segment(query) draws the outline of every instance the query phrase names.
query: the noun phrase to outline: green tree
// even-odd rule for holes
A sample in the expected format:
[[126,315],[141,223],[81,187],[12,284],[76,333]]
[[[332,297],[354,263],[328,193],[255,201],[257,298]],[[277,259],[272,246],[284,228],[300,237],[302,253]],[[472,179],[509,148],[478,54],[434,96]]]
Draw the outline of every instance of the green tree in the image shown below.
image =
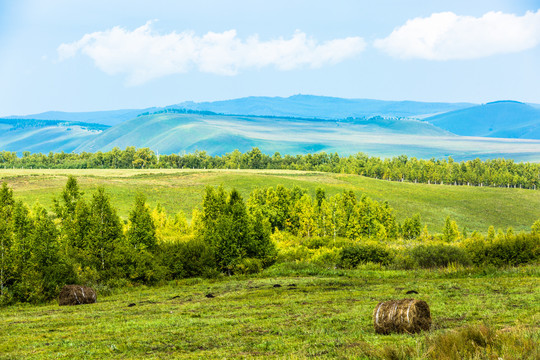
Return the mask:
[[451,242],[456,240],[460,237],[459,230],[457,224],[454,220],[451,220],[449,216],[448,216],[445,221],[445,225],[443,231],[443,240],[447,242]]
[[489,240],[494,240],[495,238],[495,231],[494,226],[490,226],[488,229],[488,233],[487,238]]
[[75,212],[75,209],[79,200],[80,200],[83,194],[80,190],[75,176],[69,175],[67,182],[60,196],[60,200],[54,199],[54,205],[57,216],[64,221],[68,220],[72,220]]
[[531,227],[531,230],[532,234],[539,235],[540,235],[540,220],[536,220]]
[[322,202],[326,197],[326,195],[325,190],[319,187],[319,188],[316,189],[316,200],[318,209],[320,209]]
[[51,218],[47,212],[43,207],[37,205],[34,209],[34,230],[31,237],[31,243],[32,251],[31,256],[26,274],[26,278],[22,282],[33,284],[32,290],[28,292],[28,296],[27,300],[34,302],[51,299],[57,295],[64,284],[76,281],[72,266],[69,265],[66,258],[62,256],[58,237],[59,233]]
[[89,234],[88,238],[92,241],[88,245],[94,268],[104,271],[111,270],[116,249],[121,241],[123,236],[121,223],[115,209],[111,206],[109,196],[105,191],[103,187],[98,187],[92,198],[90,206],[89,229]]
[[0,303],[4,301],[3,298],[6,292],[5,288],[8,283],[11,276],[12,271],[11,256],[12,234],[12,225],[7,215],[6,214],[7,210],[3,208],[0,208]]
[[16,201],[13,213],[13,242],[12,246],[13,260],[13,268],[15,274],[22,274],[27,266],[32,253],[31,238],[34,229],[32,220],[29,213],[27,206],[20,201]]
[[414,239],[420,236],[422,230],[422,226],[419,214],[415,214],[412,218],[407,218],[405,219],[401,228],[402,230],[402,235],[404,239]]
[[4,297],[5,293],[5,287],[10,278],[12,270],[11,257],[12,235],[12,214],[14,203],[13,190],[8,187],[7,183],[3,182],[2,186],[0,189],[0,297]]
[[10,215],[11,213],[11,208],[14,204],[15,203],[13,195],[13,189],[9,188],[6,182],[2,182],[2,186],[0,189],[0,208],[2,208],[6,210],[7,211],[5,215]]
[[128,242],[137,249],[147,249],[150,251],[154,251],[157,245],[156,232],[156,227],[152,218],[152,216],[146,204],[146,197],[140,193],[136,195],[134,207],[129,214],[129,227],[126,234]]
[[265,219],[260,211],[259,211],[251,216],[251,229],[250,240],[246,247],[246,255],[251,258],[260,259],[264,267],[268,266],[275,262],[277,255],[277,249],[271,239],[271,230],[270,223]]

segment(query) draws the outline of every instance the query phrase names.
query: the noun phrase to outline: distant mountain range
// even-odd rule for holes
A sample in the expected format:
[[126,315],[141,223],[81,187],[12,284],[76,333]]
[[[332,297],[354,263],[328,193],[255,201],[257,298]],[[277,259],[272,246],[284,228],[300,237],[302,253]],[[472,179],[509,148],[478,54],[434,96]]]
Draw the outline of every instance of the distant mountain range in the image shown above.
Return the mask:
[[326,119],[341,119],[349,117],[372,117],[376,116],[389,117],[421,117],[470,107],[474,105],[469,103],[447,103],[404,101],[389,101],[366,99],[348,99],[332,97],[305,95],[295,95],[287,98],[279,97],[249,97],[223,101],[193,103],[195,102],[184,102],[170,107],[198,110],[204,110],[224,114],[236,114],[270,116],[304,117]]
[[46,120],[58,120],[76,122],[95,123],[104,125],[113,126],[125,121],[133,118],[145,111],[157,110],[153,108],[152,109],[136,110],[130,109],[106,111],[84,112],[72,112],[50,111],[42,113],[29,115],[16,115],[5,117],[3,119],[23,119]]
[[0,119],[0,150],[41,152],[58,151],[105,151],[117,146],[123,149],[127,146],[148,147],[163,154],[203,150],[211,154],[222,154],[237,149],[244,151],[256,146],[266,153],[276,152],[294,154],[322,151],[349,154],[362,151],[376,156],[392,156],[402,154],[425,158],[451,156],[457,159],[507,157],[519,160],[540,161],[540,105],[508,101],[501,101],[480,105],[465,103],[431,103],[407,101],[389,101],[297,95],[286,98],[276,97],[252,97],[223,101],[197,103],[187,102],[160,108],[71,113],[53,112],[22,116],[12,116]]

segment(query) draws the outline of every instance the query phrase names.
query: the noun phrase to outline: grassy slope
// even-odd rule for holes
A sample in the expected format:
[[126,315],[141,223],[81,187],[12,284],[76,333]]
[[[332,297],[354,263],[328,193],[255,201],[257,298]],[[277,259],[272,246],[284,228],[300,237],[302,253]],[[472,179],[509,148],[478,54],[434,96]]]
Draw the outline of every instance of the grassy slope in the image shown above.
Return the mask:
[[151,206],[161,203],[170,214],[183,210],[189,218],[192,208],[199,206],[205,186],[209,185],[216,186],[222,184],[229,189],[235,186],[245,197],[256,187],[274,186],[281,184],[290,187],[297,185],[308,190],[314,195],[316,187],[323,186],[329,196],[352,188],[357,194],[363,193],[377,200],[387,200],[394,209],[399,220],[419,212],[431,232],[441,232],[446,216],[450,216],[457,221],[460,227],[466,226],[469,232],[475,230],[486,232],[490,224],[504,229],[511,225],[516,230],[529,230],[533,222],[540,218],[540,191],[515,189],[417,184],[384,181],[353,175],[334,174],[310,172],[253,170],[0,170],[0,181],[5,181],[14,188],[16,197],[31,205],[37,201],[51,209],[53,196],[58,196],[69,174],[75,174],[88,197],[99,184],[105,186],[122,217],[126,218],[137,190],[145,193]]
[[[379,271],[375,270],[333,271],[313,276],[272,268],[258,277],[214,280],[188,279],[157,288],[127,288],[112,296],[99,296],[97,304],[59,308],[55,302],[39,306],[21,305],[0,309],[0,359],[105,358],[227,358],[253,357],[268,358],[369,358],[390,357],[384,348],[407,348],[412,358],[423,358],[431,338],[461,326],[486,324],[496,331],[499,338],[513,334],[524,340],[498,354],[507,358],[523,358],[534,359],[538,355],[538,333],[540,293],[538,287],[538,268],[531,267],[484,274],[469,274],[465,271]],[[430,306],[433,320],[432,331],[426,335],[376,335],[372,326],[372,311],[379,301],[409,297],[404,293],[411,288],[418,291],[416,298],[426,300]],[[205,298],[211,292],[216,298]]]

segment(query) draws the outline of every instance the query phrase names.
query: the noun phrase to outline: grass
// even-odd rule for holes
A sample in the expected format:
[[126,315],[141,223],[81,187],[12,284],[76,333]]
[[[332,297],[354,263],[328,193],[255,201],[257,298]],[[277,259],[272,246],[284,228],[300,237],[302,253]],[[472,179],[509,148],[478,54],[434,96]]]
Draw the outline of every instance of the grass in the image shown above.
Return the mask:
[[6,181],[15,191],[15,196],[29,204],[37,201],[52,210],[52,198],[59,195],[70,173],[76,176],[87,197],[99,186],[105,186],[121,216],[126,218],[137,191],[145,193],[151,206],[161,203],[170,215],[181,210],[189,217],[192,209],[200,205],[205,186],[223,185],[228,189],[235,187],[246,197],[254,188],[281,185],[289,187],[296,185],[306,189],[313,195],[317,187],[324,187],[328,196],[347,190],[353,190],[358,194],[363,193],[379,201],[387,200],[396,211],[398,221],[420,212],[423,221],[432,233],[441,232],[447,215],[455,219],[461,228],[466,227],[469,233],[474,229],[485,233],[490,225],[504,229],[510,226],[516,231],[529,230],[534,221],[540,218],[540,191],[516,189],[419,184],[384,181],[355,175],[279,170],[82,170],[34,170],[4,169],[0,172],[0,181]]
[[[539,357],[540,295],[538,266],[532,266],[499,270],[478,269],[394,271],[365,267],[359,270],[342,271],[287,264],[274,266],[256,277],[226,277],[211,280],[188,279],[152,288],[142,286],[121,289],[110,295],[100,294],[96,304],[61,308],[54,302],[36,306],[22,304],[0,309],[0,359],[103,358],[194,358],[369,358],[392,359],[440,358],[440,354],[450,355],[458,345],[482,359],[502,357],[506,359],[535,359]],[[433,325],[431,332],[416,335],[376,335],[372,326],[372,311],[379,301],[408,297],[406,290],[415,290],[420,293],[414,297],[427,301],[431,309]]]

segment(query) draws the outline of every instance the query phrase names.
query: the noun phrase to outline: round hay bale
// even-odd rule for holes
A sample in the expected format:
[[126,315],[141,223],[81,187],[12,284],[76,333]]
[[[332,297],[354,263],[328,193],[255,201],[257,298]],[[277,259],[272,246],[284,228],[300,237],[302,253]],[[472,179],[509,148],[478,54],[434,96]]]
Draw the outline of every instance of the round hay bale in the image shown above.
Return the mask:
[[96,293],[92,288],[84,286],[76,285],[65,285],[62,289],[59,295],[58,301],[60,306],[67,305],[72,305],[89,304],[97,302],[97,297]]
[[429,306],[425,301],[412,299],[403,299],[399,300],[393,300],[379,303],[375,308],[373,312],[373,319],[375,332],[379,334],[389,334],[393,332],[398,333],[417,333],[423,330],[426,331],[430,329],[431,325],[431,316]]

